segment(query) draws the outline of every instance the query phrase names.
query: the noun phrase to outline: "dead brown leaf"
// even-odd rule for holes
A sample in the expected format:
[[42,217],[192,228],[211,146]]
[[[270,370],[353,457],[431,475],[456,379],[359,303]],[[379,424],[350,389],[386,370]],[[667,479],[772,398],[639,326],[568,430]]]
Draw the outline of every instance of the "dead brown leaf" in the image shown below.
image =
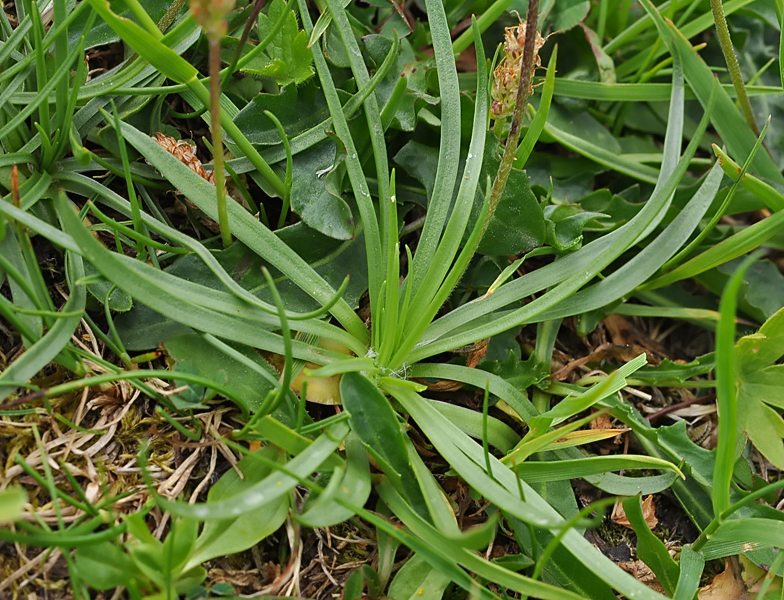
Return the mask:
[[[643,516],[647,525],[651,529],[655,528],[658,523],[658,520],[655,514],[655,507],[652,494],[642,501],[642,508]],[[613,522],[633,530],[633,528],[627,518],[621,501],[616,501],[611,517]]]
[[642,560],[632,560],[618,563],[618,566],[631,575],[636,579],[650,588],[661,593],[664,593],[664,589],[658,581],[655,575],[649,567]]
[[725,560],[725,570],[721,573],[715,576],[711,584],[701,589],[698,594],[698,600],[751,600],[755,595],[748,592],[747,586],[743,580],[741,570],[737,560],[732,557]]

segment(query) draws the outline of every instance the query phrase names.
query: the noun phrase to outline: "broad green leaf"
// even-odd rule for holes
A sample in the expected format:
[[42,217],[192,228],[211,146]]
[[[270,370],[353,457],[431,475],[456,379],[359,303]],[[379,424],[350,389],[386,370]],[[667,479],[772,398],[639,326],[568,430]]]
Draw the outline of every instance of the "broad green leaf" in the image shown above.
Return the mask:
[[[513,168],[497,206],[496,210],[477,249],[478,253],[488,255],[515,255],[527,252],[538,246],[542,245],[545,239],[545,224],[543,214],[536,197],[531,190],[528,175],[521,170]],[[497,139],[491,135],[485,146],[481,180],[485,181],[487,176],[493,177],[500,164],[500,150]],[[484,189],[480,186],[467,229],[469,233],[476,222],[484,199]]]
[[548,20],[552,25],[554,32],[566,31],[574,27],[583,21],[590,11],[590,3],[586,0],[561,0],[553,3],[553,7],[548,16]]
[[756,333],[741,338],[734,347],[738,390],[738,423],[740,428],[745,431],[757,449],[771,462],[777,466],[784,466],[784,421],[780,415],[781,408],[784,407],[784,395],[781,390],[784,385],[784,368],[775,364],[784,354],[784,309],[780,309],[764,323]]
[[738,396],[739,409],[738,414],[738,423],[745,431],[751,441],[760,453],[773,464],[777,466],[784,465],[784,444],[782,440],[784,436],[784,421],[779,413],[761,401],[763,399],[741,392]]
[[424,502],[408,457],[402,430],[396,414],[385,397],[369,379],[360,373],[352,372],[343,375],[340,384],[341,397],[344,409],[349,412],[352,430],[373,454],[376,458],[381,460],[391,478],[397,479],[396,483],[404,490],[409,501],[420,510],[424,510]]
[[739,393],[747,398],[752,398],[758,401],[762,401],[778,408],[784,408],[784,391],[781,384],[784,379],[784,365],[772,365],[739,377],[741,381],[741,387]]
[[164,561],[164,568],[173,573],[178,573],[185,570],[183,567],[188,560],[196,544],[199,525],[199,521],[188,518],[172,519],[171,527],[167,535],[162,548],[162,554]]
[[418,555],[414,555],[396,574],[386,595],[394,600],[440,600],[451,579],[438,570]]
[[[275,532],[284,522],[289,510],[289,498],[284,495],[277,499],[263,505],[258,509],[229,520],[206,521],[192,552],[183,570],[187,570],[215,557],[224,556],[244,551]],[[235,469],[230,469],[209,489],[207,505],[239,495],[271,474],[273,468],[267,463],[262,463],[250,457],[245,457],[237,465],[245,478],[240,479]],[[257,452],[272,462],[280,462],[281,452],[268,445]]]
[[339,495],[350,499],[357,504],[362,506],[366,503],[372,489],[367,452],[361,440],[352,432],[346,439],[346,466],[345,475],[339,470],[341,476],[337,478],[337,485],[332,493],[325,492],[313,501],[306,504],[298,520],[306,526],[311,527],[329,527],[347,520],[355,514],[336,501],[335,496]]
[[22,514],[24,505],[27,501],[27,494],[21,487],[11,487],[0,492],[0,524],[12,523]]
[[75,562],[81,576],[92,588],[102,591],[125,585],[133,578],[136,571],[129,556],[114,544],[108,541],[79,548],[75,555]]
[[609,84],[616,84],[616,76],[614,63],[612,59],[603,49],[601,45],[601,41],[596,32],[582,24],[580,24],[596,61],[599,72],[599,77],[601,82]]
[[[133,305],[133,299],[127,292],[115,287],[108,296],[108,304],[110,309],[114,312],[124,313],[132,309]],[[104,281],[101,281],[87,285],[87,290],[93,298],[97,300],[103,305],[107,298],[107,294],[113,286],[112,282]],[[86,278],[99,273],[88,262],[84,267]]]
[[546,243],[560,252],[576,250],[580,247],[583,239],[583,228],[590,220],[607,218],[608,216],[601,213],[585,212],[572,205],[551,205],[544,208],[544,213],[546,228]]
[[241,129],[251,143],[263,145],[276,145],[281,143],[280,135],[274,124],[263,112],[270,111],[280,120],[288,137],[292,138],[302,134],[323,122],[329,115],[324,97],[313,80],[301,86],[290,84],[282,88],[278,94],[260,93],[241,109],[234,119],[235,124]]
[[[313,75],[311,50],[308,46],[308,35],[303,31],[299,31],[295,14],[292,9],[289,14],[282,28],[262,53],[242,66],[241,71],[256,76],[273,78],[278,85],[283,86],[293,83],[298,85],[304,82]],[[257,27],[259,38],[263,40],[273,28],[283,12],[287,9],[287,2],[283,0],[274,0],[269,6],[268,12],[259,14]]]
[[409,140],[393,157],[394,162],[425,188],[428,204],[432,199],[439,154],[436,147],[424,144],[416,140]]
[[784,353],[784,308],[768,319],[756,333],[742,337],[736,344],[737,360],[738,377],[745,378],[760,370],[773,365]]
[[345,200],[341,197],[343,177],[346,169],[341,165],[344,157],[337,152],[335,143],[331,140],[326,140],[295,156],[293,163],[293,177],[291,191],[291,207],[309,227],[329,237],[341,240],[351,240],[355,234],[355,225],[351,210]]
[[115,320],[115,325],[124,347],[129,351],[141,351],[155,349],[167,339],[173,336],[187,334],[193,332],[192,328],[186,325],[168,318],[137,300],[129,313],[119,314]]
[[[252,368],[221,352],[201,336],[194,333],[176,335],[166,339],[165,346],[170,356],[178,364],[185,362],[195,369],[195,373],[216,381],[235,391],[237,396],[248,402],[242,410],[253,413],[260,407],[267,393],[274,388],[278,377],[277,372],[252,349],[245,346],[237,346],[233,348],[256,366]],[[259,371],[264,371],[267,375],[262,375]]]

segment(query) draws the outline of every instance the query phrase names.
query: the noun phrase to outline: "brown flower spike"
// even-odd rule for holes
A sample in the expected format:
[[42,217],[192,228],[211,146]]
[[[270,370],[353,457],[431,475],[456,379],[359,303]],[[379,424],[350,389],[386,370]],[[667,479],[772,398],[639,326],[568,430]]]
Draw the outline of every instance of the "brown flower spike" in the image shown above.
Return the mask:
[[192,170],[210,183],[214,185],[215,181],[214,173],[206,171],[201,162],[195,154],[195,146],[188,142],[183,140],[179,140],[157,131],[152,138],[163,148],[178,159]]
[[[514,110],[520,77],[521,63],[525,41],[526,21],[520,20],[519,25],[505,29],[504,55],[494,72],[491,92],[492,102],[490,110],[492,118],[501,119],[510,116]],[[535,64],[538,68],[541,64],[538,53],[545,41],[537,30],[534,50]],[[532,87],[528,91],[529,95],[533,92]]]

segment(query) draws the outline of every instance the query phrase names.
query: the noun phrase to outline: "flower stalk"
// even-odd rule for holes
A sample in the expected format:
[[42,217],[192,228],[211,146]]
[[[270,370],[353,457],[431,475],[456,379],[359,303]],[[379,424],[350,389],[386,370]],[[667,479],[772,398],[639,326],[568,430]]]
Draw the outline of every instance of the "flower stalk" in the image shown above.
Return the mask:
[[755,135],[759,138],[760,132],[755,120],[745,85],[743,81],[738,62],[732,43],[725,16],[722,0],[710,0],[711,7],[719,40],[742,113]]
[[225,182],[223,145],[220,108],[221,81],[220,72],[220,55],[221,41],[227,30],[226,17],[230,11],[234,8],[235,0],[192,0],[190,6],[192,15],[202,28],[209,41],[210,112],[213,153],[214,176],[217,195],[217,204],[218,220],[222,241],[225,248],[231,245],[232,239],[228,218]]
[[[514,161],[520,135],[521,126],[527,102],[533,91],[532,83],[534,70],[539,60],[538,51],[544,41],[537,30],[539,7],[539,0],[530,0],[525,25],[525,38],[520,62],[519,77],[510,127],[504,151],[496,177],[491,188],[489,206],[479,239],[483,236],[496,209],[506,185]],[[497,80],[501,73],[498,68],[494,76]],[[497,103],[494,98],[493,107],[495,108]]]

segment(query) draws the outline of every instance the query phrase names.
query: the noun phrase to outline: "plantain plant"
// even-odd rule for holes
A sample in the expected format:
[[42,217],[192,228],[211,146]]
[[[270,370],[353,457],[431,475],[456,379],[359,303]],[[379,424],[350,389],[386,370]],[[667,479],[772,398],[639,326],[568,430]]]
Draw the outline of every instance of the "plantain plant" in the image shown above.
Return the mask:
[[[155,504],[177,519],[165,543],[150,537],[137,516],[95,533],[106,517],[95,511],[71,529],[60,523],[59,537],[26,525],[25,534],[1,530],[0,539],[80,548],[70,561],[76,593],[125,585],[136,597],[169,598],[203,582],[202,561],[250,548],[279,528],[293,509],[299,526],[326,528],[359,516],[416,554],[390,589],[403,589],[415,568],[434,586],[426,593],[439,598],[450,580],[474,597],[496,598],[495,585],[525,596],[550,599],[624,597],[651,600],[663,597],[622,570],[583,537],[591,509],[579,511],[567,479],[581,477],[609,495],[635,496],[673,489],[700,526],[735,540],[723,520],[736,513],[760,519],[729,492],[734,448],[721,447],[721,499],[714,512],[695,499],[694,478],[684,483],[676,449],[618,397],[632,377],[646,377],[642,354],[586,388],[548,383],[555,334],[562,320],[610,311],[632,297],[651,298],[655,290],[741,256],[778,232],[777,221],[692,256],[713,225],[687,246],[708,213],[716,224],[738,187],[728,192],[718,212],[713,206],[725,174],[716,162],[680,202],[678,219],[668,217],[711,121],[743,168],[734,173],[751,188],[759,183],[745,171],[782,179],[726,93],[679,31],[646,1],[642,29],[655,25],[671,56],[669,106],[660,169],[613,155],[548,120],[556,81],[557,48],[552,49],[535,107],[529,105],[540,48],[538,1],[529,2],[526,22],[510,29],[496,69],[486,57],[481,35],[493,23],[493,8],[452,42],[453,9],[438,0],[425,0],[433,58],[410,69],[411,44],[391,31],[359,40],[357,18],[341,1],[326,0],[314,25],[305,0],[295,6],[304,31],[298,29],[292,1],[276,0],[258,22],[259,42],[249,51],[238,38],[225,42],[226,72],[216,70],[219,34],[210,36],[210,88],[182,53],[199,39],[198,25],[177,7],[154,19],[134,0],[126,16],[117,15],[106,0],[88,0],[68,14],[57,1],[53,28],[45,32],[33,1],[23,22],[33,31],[38,95],[0,128],[4,147],[21,122],[38,110],[38,133],[0,158],[0,168],[23,164],[21,176],[0,171],[13,200],[3,203],[3,267],[21,311],[0,304],[29,349],[0,376],[3,399],[53,359],[80,376],[93,367],[68,342],[90,300],[103,303],[108,329],[100,338],[124,363],[124,368],[39,390],[12,402],[40,400],[103,381],[126,379],[157,400],[173,427],[199,439],[166,412],[193,415],[218,393],[237,403],[242,423],[225,442],[246,458],[211,489],[206,502],[190,504],[155,495]],[[603,228],[599,211],[567,212],[540,208],[523,169],[540,135],[653,185],[649,199],[630,217]],[[211,111],[216,189],[191,149],[151,138],[140,114],[159,126],[163,94],[177,94],[201,116]],[[722,552],[704,538],[675,562],[643,522],[635,498],[624,504],[653,570],[669,595],[692,598],[706,557]],[[526,324],[539,324],[536,347],[524,377],[505,377],[503,364],[476,369],[446,357]],[[109,26],[133,53],[113,73],[88,83],[80,60],[72,82],[68,71],[83,48],[91,20],[70,52],[65,34],[87,13]],[[443,490],[407,433],[412,427],[421,432],[454,473],[492,506],[486,525],[462,532]],[[598,415],[572,419],[592,407],[601,408],[632,427],[650,455],[588,457],[576,446],[605,436],[576,431]],[[29,231],[65,250],[70,299],[57,314],[30,252]],[[226,251],[180,231],[154,198],[156,189],[176,190],[207,238],[216,222]],[[441,136],[437,152],[426,153],[409,140],[391,161],[391,126],[410,132],[413,98],[430,106],[418,115]],[[436,380],[455,381],[485,392],[482,413],[428,398],[424,391]],[[501,522],[518,541],[527,575],[477,554],[495,535]],[[237,109],[244,87],[225,87],[216,107],[217,80],[229,82],[234,71],[262,78],[284,100],[256,99]],[[172,370],[138,369],[141,329],[163,344],[175,366]],[[466,283],[485,255],[523,254],[485,282],[485,294],[472,294]],[[280,225],[295,211],[302,222],[275,230],[263,205],[254,210],[248,178],[270,197],[280,197]],[[476,60],[475,88],[466,96],[454,55],[473,44]],[[702,108],[684,152],[686,77]],[[400,245],[411,224],[404,219],[417,201],[425,211],[415,249]],[[29,76],[31,58],[0,74],[11,95]],[[121,179],[128,197],[84,174],[98,167]],[[245,204],[225,197],[222,145],[234,156],[225,166]],[[342,411],[321,420],[307,411],[306,399],[342,406]],[[0,49],[0,64],[12,60],[24,33],[21,24]],[[165,396],[144,383],[148,377],[172,379],[180,393]],[[515,278],[523,262],[544,254],[556,259]],[[50,75],[42,66],[50,44],[64,66]],[[366,508],[372,493],[403,528]],[[291,125],[285,101],[316,116]],[[116,159],[90,149],[89,136],[116,151]],[[635,477],[612,474],[623,469],[661,470],[661,474]],[[310,489],[304,505],[296,508],[292,492],[298,485]],[[774,212],[784,204],[772,187],[763,195]],[[382,560],[375,585],[383,591],[391,575]],[[527,433],[488,412],[491,401]],[[111,251],[94,233],[108,232],[121,251]],[[505,219],[516,210],[516,228],[505,242]],[[764,449],[780,454],[775,436],[766,431]],[[66,112],[49,115],[51,92]],[[246,15],[237,11],[228,31],[238,31]],[[362,318],[355,309],[366,290],[368,311]],[[318,88],[321,105],[308,104],[308,91]],[[266,446],[250,453],[244,442],[257,440]],[[589,221],[600,235],[582,237]],[[128,531],[122,552],[113,540]],[[346,69],[339,77],[326,55]],[[107,571],[108,560],[128,567]],[[131,218],[130,227],[107,212]],[[735,309],[723,309],[724,327]]]

